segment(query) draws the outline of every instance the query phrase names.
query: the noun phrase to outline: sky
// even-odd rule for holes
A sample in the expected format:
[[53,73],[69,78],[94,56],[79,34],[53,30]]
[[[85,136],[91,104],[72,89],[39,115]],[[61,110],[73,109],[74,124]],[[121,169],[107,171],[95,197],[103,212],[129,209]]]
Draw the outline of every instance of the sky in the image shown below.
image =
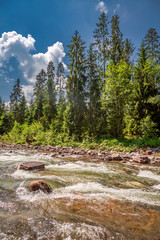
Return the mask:
[[134,56],[136,58],[137,49],[149,28],[155,28],[160,36],[160,0],[106,0],[102,1],[96,0],[0,0],[0,96],[4,102],[8,102],[10,94],[18,77],[23,87],[27,100],[31,98],[36,77],[42,68],[46,70],[49,61],[53,61],[56,67],[61,60],[67,69],[68,61],[67,53],[69,44],[75,31],[78,30],[82,38],[86,43],[87,47],[93,40],[93,32],[96,27],[100,14],[104,11],[110,20],[114,14],[118,14],[120,18],[120,28],[125,38],[129,38],[134,44],[136,48]]

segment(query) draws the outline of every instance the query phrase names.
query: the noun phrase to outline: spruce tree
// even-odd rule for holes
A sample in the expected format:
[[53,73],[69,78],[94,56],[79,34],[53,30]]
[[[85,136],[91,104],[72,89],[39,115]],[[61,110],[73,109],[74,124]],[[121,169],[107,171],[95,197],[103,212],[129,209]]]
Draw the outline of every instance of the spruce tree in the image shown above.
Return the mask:
[[40,73],[36,76],[36,82],[34,88],[35,104],[36,108],[35,106],[35,118],[36,120],[41,118],[42,116],[43,118],[43,108],[45,100],[45,91],[44,91],[47,79],[47,75],[45,71],[42,69]]
[[123,49],[123,60],[128,64],[132,64],[131,57],[135,49],[132,42],[127,38],[124,42]]
[[105,88],[102,97],[102,101],[103,109],[104,109],[106,113],[106,117],[107,121],[106,126],[108,132],[108,136],[113,137],[119,137],[123,136],[123,132],[125,121],[124,123],[124,119],[126,108],[132,88],[131,77],[131,66],[126,63],[125,61],[121,60],[116,64],[112,61],[108,64],[107,69],[106,75]]
[[111,62],[112,60],[114,64],[116,64],[122,59],[123,53],[123,47],[124,49],[123,43],[124,45],[123,40],[123,35],[120,30],[119,23],[119,17],[118,15],[114,15],[111,20],[111,28],[110,45],[110,56]]
[[65,92],[64,94],[65,83],[66,79],[64,73],[64,66],[62,62],[59,62],[57,69],[57,74],[56,83],[57,89],[59,93],[59,102],[65,101],[64,100],[64,96]]
[[74,133],[79,139],[82,134],[84,123],[86,107],[85,103],[86,91],[85,93],[86,77],[86,62],[84,52],[85,49],[84,44],[85,44],[82,40],[80,35],[77,30],[73,36],[69,47],[68,45],[69,49],[68,55],[70,62],[69,67],[70,73],[69,77],[68,75],[66,90],[67,88],[67,101],[68,99],[67,108],[65,114],[65,130],[67,127],[69,134],[69,135],[73,135]]
[[13,89],[10,96],[10,109],[12,113],[13,117],[13,120],[19,122],[19,118],[20,112],[19,105],[21,101],[22,97],[22,88],[20,84],[20,79],[17,79],[14,86],[13,85]]
[[[157,66],[153,65],[149,58],[148,57],[147,51],[145,47],[144,41],[142,41],[141,47],[140,47],[138,56],[139,56],[137,63],[134,68],[133,81],[133,86],[134,86],[133,90],[132,99],[128,111],[126,123],[126,128],[128,132],[128,133],[135,134],[141,136],[143,135],[143,128],[144,122],[150,124],[150,126],[157,126],[159,128],[160,109],[155,99],[157,95],[157,80],[158,75]],[[151,133],[152,131],[154,129],[151,129]]]
[[160,63],[160,37],[157,32],[156,29],[152,28],[150,28],[147,32],[144,39],[144,46],[146,51],[147,57],[148,58],[149,58],[156,63]]
[[1,96],[0,98],[0,117],[1,117],[5,110],[5,106],[4,101],[3,103]]
[[22,124],[25,122],[26,118],[27,106],[26,99],[24,94],[22,94],[22,96],[21,100],[19,104],[19,123]]
[[100,15],[99,19],[99,23],[95,24],[97,25],[97,27],[93,33],[94,33],[95,44],[97,49],[98,49],[98,57],[101,67],[102,76],[104,79],[106,72],[107,62],[109,55],[109,40],[108,23],[108,18],[104,12]]
[[101,98],[101,83],[97,61],[97,53],[94,49],[94,48],[93,44],[91,44],[88,51],[87,66],[87,76],[88,96],[88,117],[89,131],[89,135],[94,137],[98,137],[100,135],[101,129],[102,118],[101,101],[100,96]]
[[52,119],[53,120],[55,118],[56,112],[56,97],[55,82],[54,84],[55,79],[55,75],[54,73],[55,69],[54,65],[52,61],[50,61],[47,68],[47,79],[48,77],[47,82],[47,103],[45,107],[45,113],[47,116],[47,120],[48,120],[50,124]]

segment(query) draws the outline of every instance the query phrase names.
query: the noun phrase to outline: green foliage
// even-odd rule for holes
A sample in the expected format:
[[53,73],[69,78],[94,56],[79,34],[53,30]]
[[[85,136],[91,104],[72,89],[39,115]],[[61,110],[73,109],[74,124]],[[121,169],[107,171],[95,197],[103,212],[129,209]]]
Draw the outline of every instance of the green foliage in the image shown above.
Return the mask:
[[0,134],[2,135],[10,131],[12,127],[13,122],[12,119],[12,115],[10,114],[8,114],[5,112],[4,111],[0,117]]
[[99,23],[96,24],[97,28],[94,32],[94,36],[96,48],[98,49],[98,57],[100,64],[100,71],[103,78],[105,77],[106,71],[107,62],[109,55],[108,44],[109,46],[109,38],[108,23],[108,18],[105,14],[104,12],[100,15],[99,19]]
[[125,108],[129,99],[129,95],[130,95],[132,89],[131,76],[131,66],[126,63],[127,62],[121,61],[115,65],[114,62],[110,62],[110,63],[107,68],[107,77],[105,83],[105,89],[102,97],[102,101],[103,107],[105,110],[107,114],[107,125],[108,131],[110,136],[119,137],[123,135],[124,124],[124,120]]
[[65,121],[66,121],[65,125],[68,129],[69,134],[71,137],[74,133],[79,139],[81,137],[82,129],[84,124],[86,107],[85,101],[86,93],[85,89],[86,81],[86,62],[84,52],[85,49],[84,44],[85,44],[82,40],[80,35],[79,35],[78,31],[76,31],[69,46],[68,45],[69,49],[68,55],[70,60],[69,70],[70,68],[70,74],[67,80],[67,87],[66,85],[67,93],[67,108],[65,112]]
[[[17,79],[10,96],[10,108],[7,108],[0,97],[0,132],[3,136],[3,141],[9,141],[19,143],[44,144],[72,146],[83,148],[96,149],[133,150],[137,147],[156,146],[160,143],[160,120],[160,37],[154,28],[149,29],[139,49],[137,62],[133,65],[131,57],[134,50],[132,42],[128,39],[123,39],[123,35],[120,30],[120,24],[118,15],[114,15],[109,23],[108,18],[103,12],[100,16],[94,32],[94,42],[89,47],[88,51],[86,51],[85,43],[82,39],[78,31],[75,32],[68,47],[69,67],[69,75],[65,77],[65,65],[61,62],[55,64],[51,60],[48,64],[47,69],[42,69],[35,79],[34,94],[30,104],[27,104],[19,79]],[[124,136],[129,137],[131,139],[124,138]]]
[[122,59],[123,53],[123,35],[120,30],[119,25],[119,17],[118,15],[114,15],[111,20],[111,35],[110,40],[111,38],[110,43],[110,56],[111,62],[112,60],[114,64],[116,64]]
[[155,123],[152,121],[150,116],[148,115],[143,119],[141,120],[140,125],[140,129],[142,133],[142,136],[145,138],[156,138],[157,136],[157,131],[156,127],[157,127],[156,123]]

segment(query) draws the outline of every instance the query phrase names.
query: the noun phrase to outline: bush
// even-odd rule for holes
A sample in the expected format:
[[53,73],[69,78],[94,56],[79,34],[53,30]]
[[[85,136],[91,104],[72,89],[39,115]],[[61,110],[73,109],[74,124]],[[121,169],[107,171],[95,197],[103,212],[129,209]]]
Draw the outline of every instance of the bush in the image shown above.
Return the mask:
[[152,121],[150,116],[149,115],[143,119],[140,124],[140,129],[142,133],[142,136],[145,138],[153,138],[157,137],[157,132],[158,132],[156,128],[157,124]]

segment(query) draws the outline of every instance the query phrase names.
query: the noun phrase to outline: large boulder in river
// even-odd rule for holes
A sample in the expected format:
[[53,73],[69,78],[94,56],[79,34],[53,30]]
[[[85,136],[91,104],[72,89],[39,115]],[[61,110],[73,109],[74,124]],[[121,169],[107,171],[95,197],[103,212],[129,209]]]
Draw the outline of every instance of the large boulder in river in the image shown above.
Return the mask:
[[36,191],[41,190],[46,193],[50,193],[51,192],[51,188],[49,186],[46,181],[42,180],[34,180],[36,181],[32,181],[29,185],[29,189],[32,191]]
[[19,169],[24,170],[44,170],[45,166],[45,164],[41,162],[25,162],[21,164],[20,163]]

